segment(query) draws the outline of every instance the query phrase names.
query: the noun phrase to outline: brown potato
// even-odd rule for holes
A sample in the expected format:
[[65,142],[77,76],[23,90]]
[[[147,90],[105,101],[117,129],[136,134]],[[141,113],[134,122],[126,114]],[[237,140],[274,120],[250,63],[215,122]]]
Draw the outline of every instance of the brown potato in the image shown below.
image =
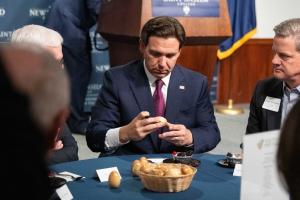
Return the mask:
[[112,171],[109,176],[108,182],[110,187],[113,188],[117,188],[119,187],[121,182],[121,178],[117,172],[116,171]]
[[156,168],[152,170],[151,173],[151,174],[159,176],[164,176],[164,171],[162,169]]
[[149,174],[151,171],[151,167],[148,165],[143,165],[140,169],[140,171],[145,172],[143,173]]
[[166,125],[167,123],[167,122],[166,118],[159,116],[158,118],[158,122],[162,123]]
[[142,157],[139,159],[142,165],[144,165],[148,164],[148,162],[147,158],[143,156],[144,157]]
[[192,174],[193,172],[192,168],[188,166],[182,166],[181,170],[182,174],[188,175],[186,174]]
[[168,170],[168,166],[165,164],[159,164],[158,163],[157,168],[163,171],[164,173],[165,174]]
[[132,172],[132,174],[133,176],[137,176],[139,172],[141,167],[142,167],[142,162],[141,164],[140,160],[135,160],[136,161],[133,161],[131,170]]
[[132,168],[135,167],[141,168],[140,167],[142,166],[142,162],[141,164],[140,160],[136,160],[135,161],[134,160],[132,164]]
[[166,176],[177,177],[182,175],[181,170],[177,168],[169,168],[165,175]]

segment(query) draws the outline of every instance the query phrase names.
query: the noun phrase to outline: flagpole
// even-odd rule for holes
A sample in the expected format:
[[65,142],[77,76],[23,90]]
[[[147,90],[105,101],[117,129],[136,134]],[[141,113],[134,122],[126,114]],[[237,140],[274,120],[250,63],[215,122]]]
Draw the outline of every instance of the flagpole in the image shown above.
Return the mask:
[[227,115],[238,115],[244,113],[244,109],[239,107],[235,107],[233,103],[233,99],[228,99],[228,104],[226,105],[217,105],[216,108],[216,112],[219,113]]
[[[229,97],[227,105],[216,105],[215,108],[216,112],[219,113],[227,115],[238,115],[244,113],[244,109],[243,108],[234,106],[234,102],[232,98],[232,86],[231,88],[232,82],[232,78],[230,77],[229,92]],[[220,65],[220,61],[221,60],[217,59],[217,63],[216,65],[219,69]],[[230,76],[233,74],[231,73],[230,73]]]
[[[255,0],[232,0],[228,1],[227,0],[231,22],[232,36],[224,41],[220,44],[218,52],[217,51],[218,62],[223,59],[225,59],[232,55],[235,51],[253,36],[256,32],[256,25]],[[232,87],[233,72],[229,73],[230,78],[228,104],[226,105],[215,105],[216,112],[229,115],[235,115],[244,113],[244,109],[234,106],[234,102],[232,98],[233,97],[232,92]]]

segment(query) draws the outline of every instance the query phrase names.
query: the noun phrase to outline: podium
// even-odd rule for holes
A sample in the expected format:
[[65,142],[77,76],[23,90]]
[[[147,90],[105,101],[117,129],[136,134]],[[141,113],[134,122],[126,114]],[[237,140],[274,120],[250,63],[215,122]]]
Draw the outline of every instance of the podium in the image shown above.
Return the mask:
[[[97,26],[97,31],[107,40],[109,45],[110,63],[111,67],[118,65],[124,64],[130,61],[141,57],[139,50],[139,35],[143,26],[149,19],[153,18],[152,13],[152,7],[151,0],[108,0],[103,1],[99,16]],[[177,62],[182,65],[193,70],[201,73],[207,76],[210,83],[212,77],[214,68],[217,59],[216,52],[217,54],[218,45],[224,40],[232,35],[229,15],[226,0],[220,0],[219,11],[219,17],[174,17],[181,22],[185,29],[187,38],[185,46],[182,49],[181,54]]]

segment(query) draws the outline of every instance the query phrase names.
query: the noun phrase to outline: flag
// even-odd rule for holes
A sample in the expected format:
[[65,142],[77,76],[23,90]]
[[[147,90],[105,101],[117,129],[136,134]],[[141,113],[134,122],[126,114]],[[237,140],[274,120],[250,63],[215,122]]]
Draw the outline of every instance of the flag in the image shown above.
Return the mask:
[[255,0],[227,0],[230,18],[231,22],[232,36],[221,43],[217,52],[217,56],[220,60],[228,57],[236,50],[253,36],[256,32],[256,19],[255,4]]

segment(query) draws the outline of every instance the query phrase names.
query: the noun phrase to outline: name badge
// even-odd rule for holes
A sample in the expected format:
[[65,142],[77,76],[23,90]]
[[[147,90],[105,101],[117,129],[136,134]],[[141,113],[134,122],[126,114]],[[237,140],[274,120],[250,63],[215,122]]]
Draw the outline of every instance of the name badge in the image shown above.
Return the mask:
[[267,96],[262,106],[262,108],[272,111],[277,112],[279,111],[280,103],[281,103],[281,99]]

